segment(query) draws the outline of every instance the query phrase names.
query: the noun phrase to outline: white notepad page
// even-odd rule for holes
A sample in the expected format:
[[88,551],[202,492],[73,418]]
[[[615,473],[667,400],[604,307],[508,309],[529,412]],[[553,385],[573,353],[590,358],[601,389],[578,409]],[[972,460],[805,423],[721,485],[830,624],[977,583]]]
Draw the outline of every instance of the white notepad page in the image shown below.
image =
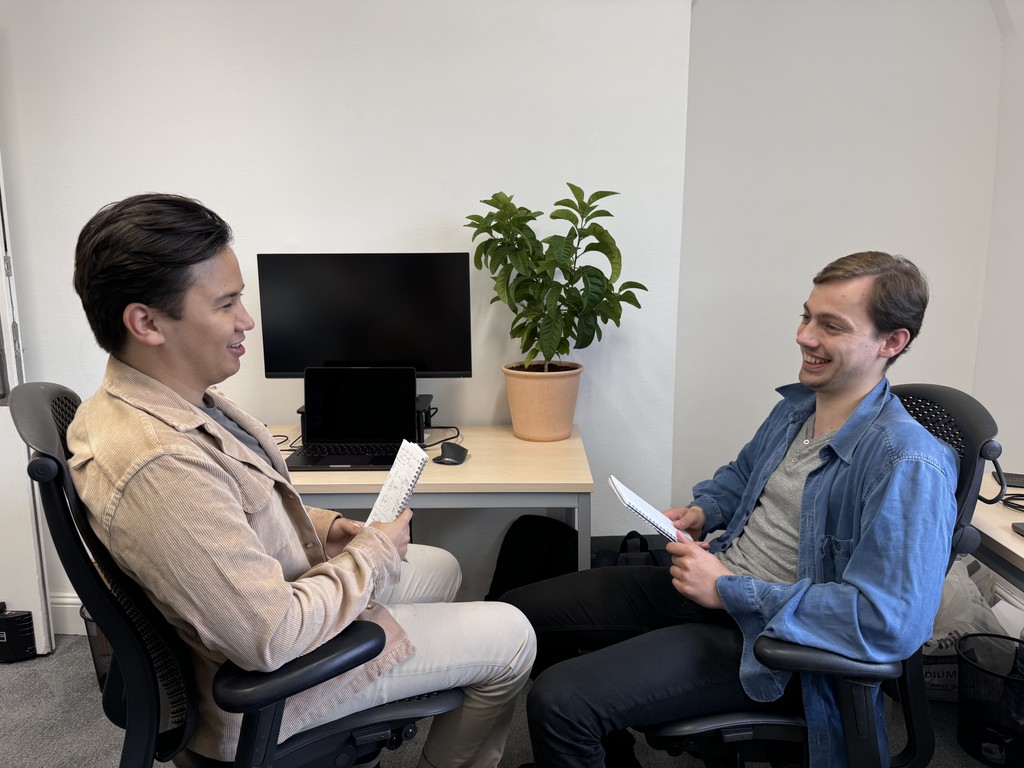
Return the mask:
[[632,491],[613,476],[609,476],[609,483],[620,500],[624,505],[653,526],[664,536],[672,541],[677,541],[677,533],[681,533],[684,538],[693,540],[686,532],[676,529],[672,521],[660,511]]
[[403,440],[399,451],[370,513],[366,522],[390,522],[397,518],[407,506],[420,475],[428,459],[426,452],[417,444]]

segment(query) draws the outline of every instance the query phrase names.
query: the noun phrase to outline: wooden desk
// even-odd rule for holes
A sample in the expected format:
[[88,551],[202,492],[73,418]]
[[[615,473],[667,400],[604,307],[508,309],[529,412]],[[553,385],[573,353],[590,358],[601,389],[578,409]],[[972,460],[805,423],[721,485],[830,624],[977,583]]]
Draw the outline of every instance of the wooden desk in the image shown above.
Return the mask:
[[[470,451],[464,464],[452,466],[428,462],[417,485],[410,506],[415,509],[488,508],[556,508],[565,510],[567,523],[574,525],[579,534],[579,568],[585,569],[590,567],[591,499],[593,481],[582,441],[576,427],[568,439],[554,442],[530,442],[516,439],[507,425],[473,425],[461,427],[459,442]],[[309,505],[330,509],[371,509],[387,472],[378,471],[334,471],[292,472],[294,486]],[[298,426],[271,426],[273,433],[287,435],[291,439],[298,435]],[[451,433],[447,430],[428,430],[425,442],[430,443]],[[426,450],[431,459],[440,452],[440,445]]]
[[[1014,532],[1011,527],[1011,522],[1024,521],[1024,514],[1010,509],[1000,504],[990,505],[978,502],[973,518],[973,525],[981,533],[981,544],[974,554],[977,559],[1024,591],[1024,537]],[[990,474],[986,474],[981,487],[981,495],[987,498],[993,497],[998,492],[998,485]],[[1008,489],[1008,493],[1020,492],[1020,489]]]

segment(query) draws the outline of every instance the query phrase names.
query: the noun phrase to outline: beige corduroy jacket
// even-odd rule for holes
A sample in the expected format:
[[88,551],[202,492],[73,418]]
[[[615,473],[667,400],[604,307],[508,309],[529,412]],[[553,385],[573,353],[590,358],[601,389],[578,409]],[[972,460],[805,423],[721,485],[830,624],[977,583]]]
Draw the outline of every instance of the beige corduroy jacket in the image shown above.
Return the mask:
[[280,451],[266,427],[214,389],[207,398],[256,439],[272,461],[271,467],[205,413],[156,381],[111,356],[102,387],[80,407],[68,433],[73,481],[89,510],[94,530],[126,573],[138,581],[192,650],[200,694],[200,723],[190,748],[212,758],[232,760],[242,719],[218,709],[212,698],[211,683],[216,669],[228,658],[247,670],[270,670],[322,644],[357,618],[375,622],[385,629],[388,644],[378,657],[355,670],[291,698],[286,705],[280,734],[283,740],[334,709],[340,702],[415,651],[406,633],[373,596],[400,578],[400,557],[387,537],[370,527],[361,531],[338,557],[327,560],[323,544],[337,513],[304,506],[292,485]]

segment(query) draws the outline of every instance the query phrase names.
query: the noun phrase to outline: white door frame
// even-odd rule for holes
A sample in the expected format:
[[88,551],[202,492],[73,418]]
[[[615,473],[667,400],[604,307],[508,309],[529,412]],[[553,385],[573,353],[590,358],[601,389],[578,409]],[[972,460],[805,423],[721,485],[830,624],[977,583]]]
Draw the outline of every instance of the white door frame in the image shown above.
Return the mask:
[[24,364],[20,340],[9,226],[3,182],[2,160],[0,162],[0,246],[3,256],[0,295],[0,419],[0,539],[3,549],[0,555],[0,600],[5,601],[9,610],[26,610],[32,613],[37,654],[48,654],[55,648],[47,592],[41,521],[34,486],[26,472],[28,451],[11,422],[7,398],[11,388],[24,381]]

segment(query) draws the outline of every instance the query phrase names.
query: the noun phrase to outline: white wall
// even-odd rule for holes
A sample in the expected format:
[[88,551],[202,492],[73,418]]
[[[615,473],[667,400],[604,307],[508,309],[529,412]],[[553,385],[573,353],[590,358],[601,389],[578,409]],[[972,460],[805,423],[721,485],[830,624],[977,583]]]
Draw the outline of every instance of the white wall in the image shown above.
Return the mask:
[[[87,395],[99,385],[103,363],[71,286],[73,250],[78,231],[99,206],[147,189],[177,192],[200,198],[233,224],[251,312],[259,318],[255,254],[261,251],[470,250],[465,215],[484,211],[478,201],[501,189],[530,207],[547,209],[567,192],[565,181],[622,193],[607,202],[616,217],[608,222],[624,254],[624,276],[651,286],[640,311],[627,307],[621,329],[611,328],[600,346],[573,356],[586,366],[577,414],[598,486],[594,509],[596,531],[622,531],[625,518],[602,479],[613,470],[625,477],[650,472],[667,494],[671,472],[672,385],[676,307],[680,244],[689,6],[676,0],[524,0],[513,5],[495,0],[404,1],[115,0],[23,2],[0,0],[0,144],[4,152],[28,376],[60,381]],[[489,305],[489,279],[474,272],[474,378],[455,382],[424,381],[443,423],[508,422],[500,363],[515,359],[517,349],[507,338],[509,311]],[[268,423],[291,419],[301,399],[301,382],[264,379],[259,330],[250,334],[242,372],[225,384],[226,391]],[[455,533],[470,537],[468,523]]]
[[[623,532],[629,525],[603,487],[612,470],[659,505],[686,502],[691,485],[733,455],[775,399],[772,388],[796,378],[795,322],[815,270],[836,256],[870,247],[900,252],[920,263],[932,280],[933,300],[921,339],[892,372],[896,381],[933,380],[977,391],[1000,421],[1010,470],[1024,465],[1014,376],[1023,364],[1005,339],[1019,324],[1014,293],[1020,275],[1024,100],[1019,29],[1022,0],[701,0],[690,9],[677,0],[528,0],[514,5],[490,0],[270,2],[0,0],[0,122],[29,376],[62,380],[85,394],[95,388],[103,366],[70,286],[72,248],[79,228],[100,205],[134,192],[156,189],[195,195],[231,220],[256,315],[255,252],[286,249],[367,250],[470,248],[462,217],[481,208],[476,201],[501,188],[532,207],[549,207],[567,180],[623,193],[610,201],[628,276],[653,288],[599,347],[575,356],[588,367],[578,413],[596,481],[595,533]],[[447,418],[465,423],[507,420],[497,365],[514,356],[502,310],[488,306],[487,277],[474,273],[476,375],[469,381],[428,385]],[[269,422],[291,417],[300,395],[298,382],[264,380],[258,331],[228,392]],[[489,539],[453,514],[460,549]]]
[[[991,6],[982,0],[817,2],[806,0],[718,0],[694,4],[692,22],[675,422],[674,497],[677,504],[689,501],[691,485],[734,456],[777,399],[773,387],[796,380],[799,358],[794,339],[798,317],[816,271],[836,257],[869,248],[900,253],[915,261],[931,279],[932,299],[921,336],[890,372],[893,381],[935,381],[972,391],[986,269],[999,125],[1001,32]],[[1020,128],[1000,145],[1020,142]],[[1005,354],[990,370],[999,379]],[[1006,273],[989,272],[999,284]]]
[[1002,463],[1008,471],[1024,471],[1024,355],[1019,354],[1016,339],[1024,335],[1024,317],[1021,312],[1021,293],[1024,286],[1024,164],[1024,45],[1020,36],[1024,30],[1024,0],[993,1],[1004,36],[998,140],[998,159],[995,178],[990,243],[974,382],[975,393],[990,409],[1000,428],[1000,441],[1004,449]]

